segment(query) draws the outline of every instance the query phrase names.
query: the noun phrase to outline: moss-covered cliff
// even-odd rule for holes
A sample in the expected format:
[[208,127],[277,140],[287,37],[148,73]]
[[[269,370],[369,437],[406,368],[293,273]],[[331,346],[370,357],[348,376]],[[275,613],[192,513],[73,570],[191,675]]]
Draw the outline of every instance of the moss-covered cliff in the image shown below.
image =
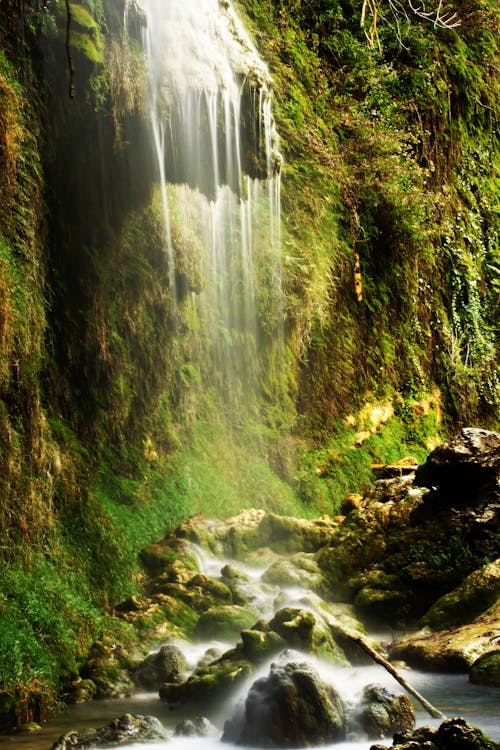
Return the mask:
[[[72,3],[71,53],[76,97],[69,99],[65,5],[0,0],[0,527],[2,534],[0,713],[5,724],[40,715],[77,673],[78,663],[102,625],[102,611],[132,591],[138,550],[176,520],[196,511],[227,514],[250,504],[307,515],[336,511],[344,494],[370,481],[372,460],[392,460],[412,451],[420,459],[437,435],[466,422],[493,425],[498,411],[497,330],[499,267],[495,190],[495,111],[498,107],[494,3],[484,0],[459,5],[460,26],[449,31],[412,17],[395,31],[388,18],[368,40],[361,26],[362,7],[354,2],[237,3],[274,78],[275,114],[284,156],[282,238],[286,352],[280,351],[261,325],[260,394],[249,413],[237,413],[221,400],[199,341],[199,323],[186,301],[199,282],[185,265],[194,239],[175,221],[176,253],[183,259],[180,312],[173,314],[159,195],[146,137],[146,77],[140,39],[143,16],[132,4],[125,36],[121,1]],[[263,321],[270,308],[264,286],[260,301]]]

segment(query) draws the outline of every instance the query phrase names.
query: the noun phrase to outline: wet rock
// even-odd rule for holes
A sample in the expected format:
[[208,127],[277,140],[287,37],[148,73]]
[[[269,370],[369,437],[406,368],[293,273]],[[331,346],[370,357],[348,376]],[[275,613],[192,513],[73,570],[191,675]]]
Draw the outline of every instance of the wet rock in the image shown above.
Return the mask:
[[167,573],[153,580],[150,587],[153,593],[162,593],[185,603],[197,612],[201,612],[210,607],[232,603],[231,591],[223,582],[204,574],[190,572],[186,579],[178,580],[171,580],[171,574]]
[[312,591],[323,591],[325,587],[323,576],[317,563],[312,554],[302,553],[298,553],[288,558],[281,558],[277,560],[269,566],[262,576],[262,580],[268,583],[280,586],[299,586]]
[[500,596],[500,558],[485,565],[472,573],[454,590],[438,599],[420,621],[422,626],[428,626],[435,630],[446,627],[465,624],[470,622],[481,614],[497,601]]
[[184,682],[180,684],[167,683],[161,686],[159,691],[160,699],[170,704],[180,704],[188,702],[197,702],[202,701],[204,706],[216,700],[220,700],[237,685],[252,674],[254,668],[250,661],[237,652],[233,651],[225,654],[215,662],[205,667],[199,668]]
[[343,709],[340,699],[334,691],[324,683],[309,665],[291,662],[285,665],[272,665],[269,676],[256,681],[251,688],[246,699],[244,715],[238,737],[238,721],[230,723],[222,739],[232,739],[239,744],[257,747],[304,747],[316,744],[326,744],[344,738],[344,724]]
[[201,613],[196,630],[197,635],[206,638],[216,637],[220,639],[230,639],[239,635],[242,629],[247,629],[253,625],[257,618],[257,614],[253,611],[247,608],[237,605],[225,605],[227,606],[212,607]]
[[241,631],[242,647],[242,651],[245,657],[254,664],[258,664],[263,660],[271,657],[286,648],[287,643],[281,636],[274,632],[269,630],[265,631],[254,629]]
[[173,645],[165,645],[157,652],[148,656],[138,667],[135,673],[134,678],[137,684],[150,689],[158,689],[160,685],[166,682],[178,683],[182,681],[184,675],[188,669],[187,661],[179,648]]
[[121,614],[122,618],[133,625],[144,638],[158,640],[165,640],[173,638],[185,638],[193,633],[199,615],[191,606],[180,599],[161,593],[150,596],[146,596],[139,601],[139,606],[135,609]]
[[138,742],[156,741],[160,740],[164,741],[168,738],[165,731],[157,717],[125,714],[103,727],[96,729],[87,729],[80,732],[74,731],[64,734],[53,746],[53,750],[84,750],[97,747],[115,746]]
[[374,684],[365,687],[360,705],[356,707],[354,722],[359,725],[369,738],[379,738],[392,736],[396,732],[409,731],[414,728],[415,720],[412,702],[406,694],[397,695],[388,689],[379,685]]
[[[500,687],[500,647],[484,654],[475,661],[472,666],[469,675],[471,682],[477,684]],[[497,627],[496,643],[500,643],[500,627]]]
[[208,666],[217,660],[221,658],[223,654],[222,650],[216,647],[209,647],[205,652],[199,660],[196,666],[197,669]]
[[313,651],[313,633],[316,622],[314,615],[309,611],[301,609],[287,608],[283,608],[276,613],[269,623],[269,629],[273,631],[283,638],[287,644],[294,648],[304,651]]
[[169,536],[159,542],[148,545],[140,552],[139,558],[142,565],[148,575],[154,577],[172,569],[172,565],[177,565],[177,569],[192,570],[197,570],[198,566],[190,545],[186,540],[178,538],[174,536]]
[[177,533],[198,543],[213,551],[238,559],[242,559],[259,548],[269,547],[275,552],[288,555],[298,552],[314,552],[327,543],[330,534],[336,523],[333,519],[326,517],[313,521],[283,516],[254,509],[248,509],[224,522],[208,522],[201,518],[194,518],[177,529]]
[[219,737],[219,731],[206,717],[195,717],[191,719],[185,719],[176,726],[175,731],[175,736],[187,736],[192,737],[196,736],[201,737]]
[[[399,750],[500,750],[500,743],[491,740],[478,729],[469,724],[462,717],[444,721],[438,729],[432,729],[428,727],[422,727],[411,732],[395,733],[391,748]],[[372,745],[370,750],[387,750],[387,745]]]
[[71,704],[83,703],[92,700],[95,696],[97,692],[97,686],[91,679],[82,679],[71,685],[70,689],[66,697],[66,701]]
[[428,457],[424,465],[416,471],[415,485],[431,488],[432,492],[427,497],[425,503],[433,505],[439,504],[454,507],[466,505],[473,506],[486,499],[490,502],[500,502],[500,434],[477,428],[464,428],[458,436],[435,449]]
[[403,638],[396,642],[390,649],[390,659],[404,659],[411,667],[425,669],[431,671],[467,672],[477,659],[492,649],[499,634],[498,625],[500,618],[500,600],[472,623],[463,626],[433,633],[423,631]]
[[122,645],[113,643],[109,645],[103,642],[96,642],[91,647],[88,660],[81,670],[81,675],[85,681],[93,682],[95,688],[94,697],[101,698],[123,697],[131,694],[135,688],[130,674],[135,670],[140,659],[135,660],[127,654]]

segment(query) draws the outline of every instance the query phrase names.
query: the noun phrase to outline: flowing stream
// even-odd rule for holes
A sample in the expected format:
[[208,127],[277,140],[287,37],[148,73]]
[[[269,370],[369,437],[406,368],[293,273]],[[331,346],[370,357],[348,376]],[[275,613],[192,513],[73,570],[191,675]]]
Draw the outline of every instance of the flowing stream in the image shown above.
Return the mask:
[[[0,746],[16,745],[21,750],[45,750],[62,734],[70,730],[104,725],[110,720],[126,712],[157,716],[172,735],[177,724],[183,719],[201,715],[207,716],[216,728],[212,737],[173,737],[164,746],[177,747],[187,750],[219,750],[240,747],[221,740],[224,722],[231,718],[236,705],[244,699],[252,683],[259,677],[268,674],[270,661],[253,674],[227,701],[206,712],[200,705],[172,708],[160,701],[156,693],[140,692],[128,698],[96,701],[68,707],[38,733],[0,737]],[[500,689],[482,687],[469,683],[467,675],[427,674],[411,670],[405,673],[406,679],[449,718],[460,715],[495,739],[500,740],[500,717],[498,711],[500,700]],[[223,567],[229,562],[249,577],[246,587],[250,590],[262,616],[272,615],[279,601],[279,607],[290,605],[303,606],[305,601],[312,601],[310,592],[297,588],[281,588],[261,581],[261,574],[266,570],[246,566],[240,562],[214,558],[197,549],[197,556],[201,571],[213,577],[219,577]],[[358,667],[337,667],[328,662],[306,654],[300,654],[300,661],[309,660],[324,680],[336,688],[345,702],[352,702],[367,684],[374,683],[382,684],[398,694],[404,691],[388,672],[378,665]],[[199,659],[210,648],[215,646],[222,652],[235,644],[210,641],[192,643],[176,641],[187,658],[190,668],[194,670]],[[388,739],[380,740],[363,738],[324,746],[337,750],[367,750],[376,742],[391,743]],[[439,726],[440,721],[429,717],[413,699],[417,725]],[[146,750],[153,745],[136,743],[132,748]]]

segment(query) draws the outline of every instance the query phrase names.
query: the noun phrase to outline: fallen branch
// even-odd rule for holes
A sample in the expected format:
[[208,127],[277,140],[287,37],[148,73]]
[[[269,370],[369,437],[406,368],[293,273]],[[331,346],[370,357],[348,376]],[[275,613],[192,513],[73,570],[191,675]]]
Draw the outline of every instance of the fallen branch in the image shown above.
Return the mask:
[[416,698],[427,712],[434,718],[445,719],[445,715],[433,706],[416,690],[411,686],[391,664],[368,644],[362,637],[353,634],[349,634],[349,638],[356,643],[375,661],[384,667],[402,686],[405,690]]

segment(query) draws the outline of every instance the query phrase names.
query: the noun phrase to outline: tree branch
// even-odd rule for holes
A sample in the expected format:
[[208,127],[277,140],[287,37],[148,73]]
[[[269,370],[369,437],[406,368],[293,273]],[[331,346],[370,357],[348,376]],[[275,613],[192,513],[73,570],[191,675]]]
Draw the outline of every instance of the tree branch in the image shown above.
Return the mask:
[[445,715],[433,706],[405,680],[399,672],[383,657],[368,644],[360,635],[349,634],[349,638],[356,643],[375,661],[381,665],[401,684],[403,688],[417,699],[423,707],[432,717],[440,719],[445,719]]

